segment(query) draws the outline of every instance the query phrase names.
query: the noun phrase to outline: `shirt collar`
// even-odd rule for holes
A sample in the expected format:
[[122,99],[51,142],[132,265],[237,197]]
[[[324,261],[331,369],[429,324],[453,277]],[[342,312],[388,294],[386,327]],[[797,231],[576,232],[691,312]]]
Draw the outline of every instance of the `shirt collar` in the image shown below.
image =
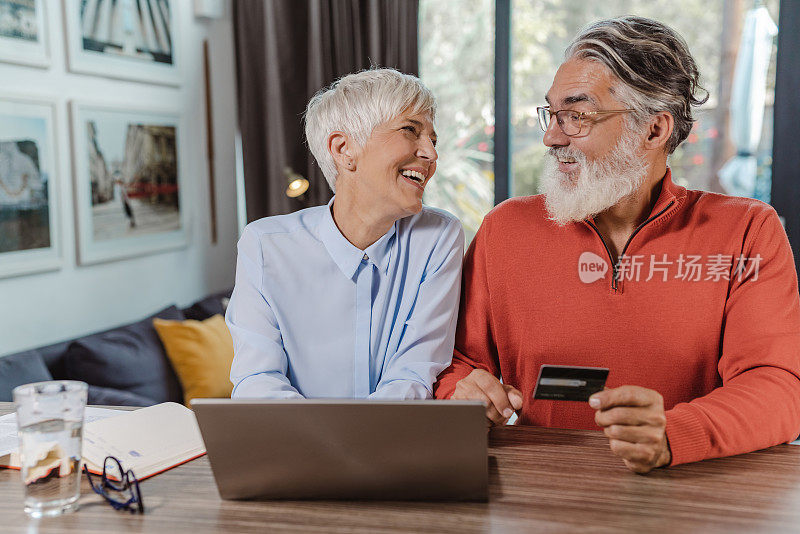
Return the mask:
[[397,220],[392,226],[382,237],[364,250],[360,250],[346,239],[335,224],[332,214],[332,208],[335,195],[326,206],[319,229],[319,237],[333,260],[347,278],[352,279],[365,255],[384,273],[388,271],[388,265],[391,254],[391,250],[395,240]]
[[364,251],[367,255],[384,274],[388,272],[388,266],[393,246],[396,241],[395,237],[397,229],[398,221],[395,221],[390,228],[384,235],[371,245]]

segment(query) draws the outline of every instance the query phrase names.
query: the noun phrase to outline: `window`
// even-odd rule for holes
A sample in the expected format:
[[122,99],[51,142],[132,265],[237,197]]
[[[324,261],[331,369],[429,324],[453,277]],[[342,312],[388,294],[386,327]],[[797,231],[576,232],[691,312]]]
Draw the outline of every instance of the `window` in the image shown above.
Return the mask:
[[484,216],[494,205],[493,137],[494,129],[494,0],[421,0],[419,9],[420,77],[436,96],[438,107],[436,121],[439,157],[436,174],[426,187],[425,204],[448,210],[462,220],[468,241],[474,236]]

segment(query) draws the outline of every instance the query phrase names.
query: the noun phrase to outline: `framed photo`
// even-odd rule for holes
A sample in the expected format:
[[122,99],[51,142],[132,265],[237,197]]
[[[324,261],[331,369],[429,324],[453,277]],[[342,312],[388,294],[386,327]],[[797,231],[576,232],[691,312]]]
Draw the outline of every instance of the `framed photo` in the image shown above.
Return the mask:
[[109,107],[73,102],[71,106],[74,154],[78,249],[79,262],[84,265],[178,248],[187,245],[187,209],[182,137],[184,131],[178,113]]
[[0,277],[21,275],[61,268],[62,261],[59,231],[60,182],[57,169],[56,147],[54,133],[54,105],[50,103],[0,96]]
[[181,80],[179,72],[176,28],[178,19],[175,12],[181,0],[65,0],[69,65],[70,70],[74,72],[171,85],[180,85]]
[[10,62],[41,67],[48,67],[50,63],[44,0],[0,0],[0,61]]

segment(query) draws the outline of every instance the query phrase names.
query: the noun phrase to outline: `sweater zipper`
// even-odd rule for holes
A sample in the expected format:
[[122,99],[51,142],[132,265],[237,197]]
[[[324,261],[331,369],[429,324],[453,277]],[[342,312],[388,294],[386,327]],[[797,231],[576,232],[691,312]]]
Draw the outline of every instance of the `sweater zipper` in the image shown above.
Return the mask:
[[587,219],[586,221],[589,225],[595,232],[600,239],[607,253],[608,258],[612,268],[612,273],[611,286],[613,291],[616,292],[617,290],[617,279],[616,275],[617,271],[616,263],[614,262],[612,254],[610,250],[598,229],[593,222]]
[[[593,222],[587,219],[586,221],[599,237],[608,255],[612,268],[612,288],[615,293],[618,287],[617,274],[617,262],[614,262],[612,254],[602,235]],[[628,239],[625,244],[618,260],[621,261],[624,256],[627,249],[632,240],[635,236],[642,228],[662,215],[676,202],[673,199],[668,205],[655,215],[650,217],[637,227]]]

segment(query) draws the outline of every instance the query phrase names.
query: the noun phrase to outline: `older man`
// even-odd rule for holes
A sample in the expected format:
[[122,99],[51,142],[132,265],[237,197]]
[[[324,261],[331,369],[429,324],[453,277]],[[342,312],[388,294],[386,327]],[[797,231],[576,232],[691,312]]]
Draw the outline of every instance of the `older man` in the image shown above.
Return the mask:
[[[484,400],[490,420],[501,425],[518,409],[521,424],[574,428],[603,428],[612,449],[631,470],[644,473],[658,467],[747,452],[790,441],[800,433],[800,302],[791,248],[774,209],[762,202],[685,189],[673,183],[666,159],[692,130],[692,108],[705,100],[697,98],[699,73],[682,37],[654,20],[628,17],[595,23],[573,41],[539,112],[548,151],[542,195],[508,200],[488,214],[466,255],[461,306],[453,364],[438,377],[436,397]],[[532,399],[532,394],[541,364],[609,367],[608,389],[591,396],[589,403]]]

